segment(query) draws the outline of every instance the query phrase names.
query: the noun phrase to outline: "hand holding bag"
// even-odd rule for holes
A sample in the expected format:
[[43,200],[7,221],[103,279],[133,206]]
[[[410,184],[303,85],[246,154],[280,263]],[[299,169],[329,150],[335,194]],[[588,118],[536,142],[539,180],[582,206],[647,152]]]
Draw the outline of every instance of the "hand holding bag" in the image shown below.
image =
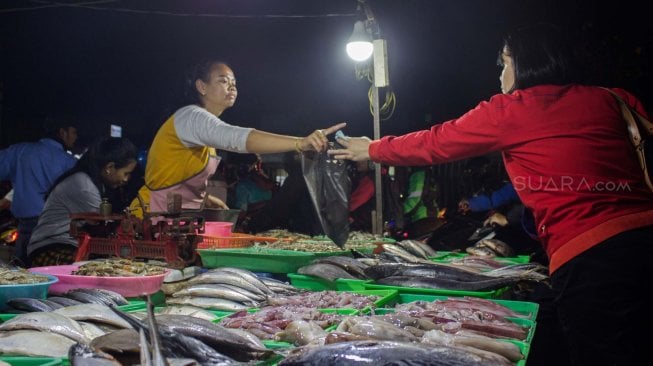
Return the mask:
[[623,119],[626,121],[628,133],[632,144],[635,148],[645,180],[650,190],[653,191],[653,180],[650,175],[653,170],[653,123],[628,105],[621,97],[609,89],[603,88],[612,94],[619,103]]

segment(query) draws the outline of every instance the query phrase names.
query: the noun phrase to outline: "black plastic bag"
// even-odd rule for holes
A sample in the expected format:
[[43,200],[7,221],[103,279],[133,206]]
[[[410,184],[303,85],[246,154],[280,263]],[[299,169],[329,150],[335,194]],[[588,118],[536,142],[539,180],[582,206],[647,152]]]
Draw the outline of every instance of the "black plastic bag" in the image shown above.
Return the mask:
[[302,171],[314,206],[321,225],[326,235],[335,243],[342,248],[347,241],[349,234],[349,201],[351,190],[351,182],[345,161],[334,159],[325,152],[317,153],[302,153]]

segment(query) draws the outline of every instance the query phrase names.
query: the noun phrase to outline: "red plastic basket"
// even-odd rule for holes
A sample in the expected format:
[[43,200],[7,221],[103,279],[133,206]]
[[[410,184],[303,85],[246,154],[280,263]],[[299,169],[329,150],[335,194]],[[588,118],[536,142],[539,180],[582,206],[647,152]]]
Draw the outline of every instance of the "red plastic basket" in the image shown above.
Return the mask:
[[137,258],[165,260],[168,264],[178,260],[178,251],[177,244],[172,241],[152,241],[112,238],[91,238],[86,234],[80,241],[79,249],[77,254],[76,261],[84,260],[88,259],[94,255],[101,256],[113,256],[131,259]]
[[205,235],[201,235],[202,241],[197,244],[197,249],[213,249],[240,248],[253,246],[255,242],[272,242],[277,241],[277,238],[268,237],[264,237],[241,233],[232,233],[231,237],[218,237]]

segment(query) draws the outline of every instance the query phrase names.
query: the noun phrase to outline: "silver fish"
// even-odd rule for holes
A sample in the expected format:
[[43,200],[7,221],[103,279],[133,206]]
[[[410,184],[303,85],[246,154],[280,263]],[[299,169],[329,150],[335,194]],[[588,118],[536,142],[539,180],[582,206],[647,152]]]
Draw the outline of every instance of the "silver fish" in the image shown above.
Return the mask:
[[60,334],[78,342],[85,343],[91,342],[86,336],[82,327],[76,321],[64,315],[51,311],[53,312],[36,312],[20,314],[4,323],[0,324],[0,330],[16,330],[27,329],[45,331]]
[[278,366],[307,365],[332,366],[385,365],[414,365],[431,366],[454,365],[477,366],[507,366],[513,364],[501,362],[478,355],[459,348],[439,345],[430,345],[426,346],[415,343],[386,341],[348,341],[350,342],[335,343],[318,347],[298,348],[290,352],[288,356],[279,362]]
[[482,247],[487,247],[499,255],[505,257],[513,257],[515,254],[514,250],[506,243],[496,238],[490,239],[484,239],[479,241],[476,245]]
[[15,331],[0,332],[0,354],[21,355],[35,357],[67,357],[69,348],[77,343],[73,340],[60,334],[46,331],[28,330],[13,330]]
[[246,361],[270,355],[272,352],[264,347],[260,347],[258,343],[253,343],[238,334],[234,333],[229,329],[215,323],[201,319],[182,315],[159,315],[156,319],[160,326],[164,327],[173,332],[181,334],[195,338],[214,348],[222,353],[239,361]]
[[227,271],[210,271],[201,274],[189,280],[189,285],[200,284],[228,284],[243,288],[251,292],[264,296],[272,292],[271,290],[263,291],[260,287],[261,281],[257,279],[258,282],[252,283],[239,274]]
[[[222,298],[239,302],[248,303],[252,303],[264,300],[264,298],[260,296],[243,289],[237,290],[233,287],[229,285],[217,284],[195,284],[172,294],[173,297],[192,296]],[[248,294],[252,294],[249,297]]]
[[206,297],[199,297],[183,296],[185,297],[171,298],[166,300],[166,304],[177,305],[188,305],[208,309],[228,311],[239,311],[248,309],[248,306],[244,305],[241,303],[225,299]]
[[339,266],[327,263],[314,263],[298,268],[297,271],[300,274],[315,276],[321,278],[325,279],[329,281],[334,281],[339,278],[348,279],[358,279]]
[[71,347],[68,352],[68,356],[71,366],[120,366],[123,365],[112,356],[104,352],[94,349],[89,345],[77,343]]
[[96,322],[103,323],[122,328],[126,328],[130,327],[129,323],[115,314],[109,306],[95,303],[89,303],[85,304],[82,304],[70,306],[53,311],[53,313],[60,314],[72,319],[79,320],[88,320]]
[[245,279],[250,283],[256,286],[262,291],[267,294],[271,294],[273,293],[267,286],[264,282],[260,280],[258,276],[252,272],[248,270],[243,269],[234,267],[219,267],[214,270],[231,272],[239,275]]
[[157,314],[186,315],[191,316],[203,319],[210,321],[214,321],[218,319],[218,316],[204,309],[197,307],[179,305],[181,306],[167,306],[158,311]]

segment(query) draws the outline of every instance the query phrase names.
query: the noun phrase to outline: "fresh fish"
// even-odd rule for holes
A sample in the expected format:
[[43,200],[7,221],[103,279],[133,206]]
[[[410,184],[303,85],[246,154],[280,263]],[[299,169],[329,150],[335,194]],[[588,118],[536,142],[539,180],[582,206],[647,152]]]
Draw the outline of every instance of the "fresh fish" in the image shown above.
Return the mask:
[[275,279],[264,277],[260,277],[260,280],[272,291],[276,294],[295,294],[304,291],[304,290],[296,288],[289,284]]
[[467,291],[490,291],[514,285],[522,279],[511,277],[507,277],[493,278],[488,280],[476,281],[457,281],[448,279],[421,277],[397,276],[391,276],[375,281],[379,284],[403,287],[434,289],[443,289]]
[[475,354],[461,348],[438,345],[430,345],[426,346],[415,343],[386,341],[348,341],[350,342],[334,343],[319,347],[299,348],[292,350],[287,357],[279,362],[279,366],[309,365],[316,366],[400,365],[441,366],[504,366],[513,365],[509,362],[502,362]]
[[326,256],[328,257],[319,258],[313,261],[312,264],[321,263],[325,263],[335,265],[342,268],[356,278],[365,279],[367,278],[364,272],[364,269],[369,266],[351,257],[345,256]]
[[401,241],[396,242],[396,246],[397,245],[401,247],[410,253],[420,258],[427,259],[429,258],[429,256],[425,250],[420,245],[416,244],[418,242],[414,240],[403,240]]
[[416,264],[394,263],[384,263],[377,265],[368,267],[365,271],[369,278],[378,279],[393,276],[402,276],[433,277],[463,281],[477,281],[491,279],[492,277],[451,266],[434,263],[428,264]]
[[48,300],[59,304],[63,307],[81,304],[84,303],[79,301],[71,298],[60,296],[54,296],[52,297],[48,297]]
[[407,331],[392,324],[376,318],[362,317],[349,317],[341,322],[337,327],[337,331],[345,331],[353,334],[365,336],[380,340],[389,340],[411,342],[417,341],[417,337]]
[[[114,295],[110,295],[98,289],[84,288],[78,288],[69,291],[84,293],[97,298],[107,306],[116,305],[120,305],[114,301]],[[126,299],[122,305],[128,303]]]
[[78,301],[84,303],[93,303],[107,305],[114,303],[111,301],[107,302],[105,298],[102,298],[94,294],[82,291],[78,291],[78,289],[73,289],[66,292],[64,296]]
[[168,306],[164,307],[157,312],[157,314],[184,315],[192,316],[210,321],[214,321],[218,319],[218,316],[211,312],[201,308],[197,307],[179,305],[181,306]]
[[131,325],[113,312],[109,306],[95,303],[88,303],[79,305],[69,306],[52,312],[63,315],[71,319],[91,321],[101,323],[103,323],[122,328],[127,328]]
[[195,338],[201,341],[226,355],[239,361],[249,361],[256,358],[268,357],[271,353],[270,350],[251,342],[247,339],[218,324],[205,320],[182,315],[159,315],[156,320],[160,326],[164,327],[172,332],[181,334]]
[[40,301],[49,306],[54,310],[61,308],[65,307],[64,306],[56,302],[52,301],[48,299],[40,299],[42,300]]
[[241,303],[230,300],[217,298],[206,297],[184,296],[185,297],[169,298],[166,300],[166,304],[175,305],[188,305],[208,309],[228,311],[239,311],[248,309],[248,306]]
[[266,286],[264,282],[260,280],[258,276],[252,272],[244,269],[232,267],[220,267],[215,270],[220,271],[224,271],[233,273],[239,275],[249,282],[257,287],[262,291],[267,294],[272,294],[273,292]]
[[28,329],[56,333],[60,334],[78,342],[85,343],[91,342],[86,336],[82,327],[74,320],[53,310],[52,312],[35,312],[20,314],[8,320],[0,325],[0,330],[15,330]]
[[409,240],[403,240],[409,242],[414,245],[421,248],[426,254],[428,258],[437,256],[437,253],[431,246],[424,242],[417,240],[413,240],[407,239]]
[[318,277],[330,281],[334,281],[339,278],[346,279],[358,279],[339,266],[327,263],[314,263],[298,268],[296,273]]
[[82,321],[78,321],[78,322],[83,329],[85,334],[91,341],[96,338],[104,335],[106,332],[96,325],[94,323]]
[[67,357],[69,348],[75,344],[76,342],[68,337],[53,332],[33,330],[14,330],[12,331],[0,332],[0,354],[31,356],[32,357],[55,357],[60,358]]
[[515,254],[514,250],[506,243],[500,240],[495,238],[485,239],[479,241],[475,246],[484,247],[488,247],[498,255],[505,257],[513,257]]
[[466,252],[473,255],[491,257],[495,257],[496,253],[491,249],[487,247],[482,247],[472,246],[465,248]]
[[120,306],[129,304],[129,302],[124,296],[117,292],[111,290],[100,288],[96,288],[95,291],[102,293],[110,297],[116,305]]
[[109,354],[95,349],[86,344],[77,343],[71,347],[68,352],[68,356],[71,366],[122,366],[122,364]]
[[[163,329],[158,329],[158,335],[160,338],[161,350],[164,356],[168,358],[189,358],[197,361],[202,365],[225,366],[238,364],[237,362],[229,357],[223,355],[204,343],[194,338],[186,336]],[[122,311],[116,308],[110,308],[127,321],[136,329],[143,330],[146,335],[148,334],[148,326],[141,321]],[[153,340],[149,339],[150,343]]]
[[433,263],[428,260],[417,256],[411,253],[402,247],[398,245],[394,244],[384,243],[382,246],[383,250],[393,256],[400,259],[402,262],[415,263]]
[[293,320],[286,326],[284,330],[275,334],[274,339],[278,341],[283,341],[291,343],[297,346],[303,346],[309,344],[323,344],[326,337],[327,333],[321,326],[314,322],[302,320]]
[[516,362],[524,358],[519,348],[513,343],[497,340],[497,339],[465,331],[459,331],[454,334],[448,334],[439,330],[431,330],[423,334],[422,342],[429,342],[439,344],[447,344],[472,347],[501,355],[511,361]]
[[509,265],[484,272],[484,275],[492,277],[517,277],[526,280],[534,281],[538,282],[547,280],[549,279],[548,272],[548,267],[538,263],[516,263],[518,264]]
[[7,304],[10,305],[14,309],[20,310],[28,312],[48,312],[54,310],[50,304],[44,302],[40,299],[30,298],[15,298],[7,300]]
[[257,346],[261,348],[265,348],[266,346],[262,343],[260,339],[251,333],[242,329],[233,328],[229,328],[230,331],[246,339],[252,344]]
[[261,296],[255,294],[244,289],[237,290],[233,287],[229,285],[217,284],[196,284],[172,294],[173,297],[191,296],[223,298],[226,299],[244,303],[252,304],[256,307],[255,301],[261,301],[265,299]]
[[[144,328],[139,328],[139,336],[141,348],[140,352],[142,360],[144,355],[150,355],[151,350],[151,365],[154,366],[166,366],[166,361],[162,353],[161,346],[161,338],[154,313],[154,306],[151,300],[151,296],[147,294],[147,328],[149,331],[149,337],[150,343],[148,346],[144,333],[146,329]],[[141,362],[141,364],[149,366],[150,362]]]
[[107,333],[104,335],[93,339],[90,345],[96,349],[111,353],[135,353],[139,352],[139,336],[137,331],[130,327],[127,329],[122,329]]
[[237,273],[226,271],[209,271],[192,278],[188,281],[189,285],[200,284],[227,284],[236,286],[257,294],[264,296],[271,293],[271,290],[263,291],[260,287],[261,281],[257,279],[258,283],[252,283],[239,274]]

